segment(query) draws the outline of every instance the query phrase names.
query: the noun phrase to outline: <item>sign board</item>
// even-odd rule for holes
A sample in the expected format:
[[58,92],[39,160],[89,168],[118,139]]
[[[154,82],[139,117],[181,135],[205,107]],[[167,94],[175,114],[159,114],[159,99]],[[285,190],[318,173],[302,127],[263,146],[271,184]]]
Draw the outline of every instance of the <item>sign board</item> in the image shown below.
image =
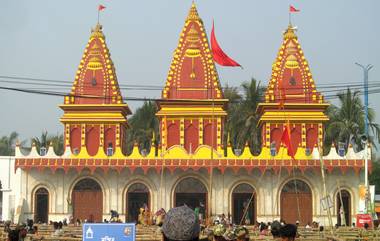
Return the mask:
[[356,226],[359,227],[364,227],[364,224],[367,223],[369,224],[369,227],[372,227],[372,218],[370,214],[357,214],[356,222]]
[[333,203],[329,194],[328,196],[320,199],[321,205],[323,209],[324,210],[326,211],[329,207],[329,209],[333,207]]
[[136,231],[134,223],[84,223],[82,229],[83,241],[135,241],[136,237]]

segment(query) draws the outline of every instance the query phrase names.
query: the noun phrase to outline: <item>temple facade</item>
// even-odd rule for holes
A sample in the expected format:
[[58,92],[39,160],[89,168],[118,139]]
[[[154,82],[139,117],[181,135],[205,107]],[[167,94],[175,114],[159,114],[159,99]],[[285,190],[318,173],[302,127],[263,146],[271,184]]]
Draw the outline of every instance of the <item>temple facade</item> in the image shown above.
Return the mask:
[[[37,223],[72,217],[83,220],[101,221],[110,217],[110,210],[116,210],[124,221],[137,221],[139,207],[145,207],[153,212],[161,208],[167,209],[185,204],[193,208],[199,207],[205,217],[223,214],[230,214],[234,223],[240,223],[245,212],[244,222],[267,221],[283,219],[288,222],[300,221],[303,225],[316,220],[327,226],[328,215],[322,200],[324,196],[321,172],[321,162],[326,173],[326,188],[331,201],[331,212],[334,223],[341,223],[340,206],[345,212],[345,220],[349,225],[360,210],[359,184],[363,183],[364,152],[355,153],[352,147],[340,154],[334,147],[327,156],[321,156],[319,147],[323,141],[324,123],[329,119],[324,113],[329,104],[318,91],[294,28],[290,26],[284,31],[282,43],[272,67],[272,72],[264,100],[256,110],[261,116],[259,123],[261,129],[262,147],[260,155],[252,155],[248,147],[238,153],[229,145],[225,151],[222,144],[224,125],[227,114],[228,100],[224,98],[216,67],[214,63],[205,28],[193,2],[181,33],[162,92],[161,100],[157,102],[160,127],[160,144],[157,150],[153,145],[149,153],[135,145],[131,153],[127,153],[125,133],[129,127],[127,117],[131,112],[121,94],[116,73],[101,25],[96,25],[92,32],[79,65],[71,90],[60,107],[64,111],[61,120],[64,128],[65,153],[58,157],[51,148],[38,152],[33,144],[30,154],[24,155],[16,146],[16,156],[9,159],[9,168],[14,169],[15,173],[11,172],[9,182],[11,189],[7,194],[7,208],[3,213],[3,219],[23,220],[32,217]],[[290,124],[292,145],[296,152],[293,159],[281,143],[281,138],[285,124]]]

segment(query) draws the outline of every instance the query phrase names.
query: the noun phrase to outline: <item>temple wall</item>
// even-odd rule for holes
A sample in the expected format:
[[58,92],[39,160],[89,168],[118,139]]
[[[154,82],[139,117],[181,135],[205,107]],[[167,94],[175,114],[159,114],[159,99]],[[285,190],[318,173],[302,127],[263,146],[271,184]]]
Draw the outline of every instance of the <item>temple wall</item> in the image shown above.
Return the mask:
[[[327,212],[322,209],[320,203],[323,191],[320,173],[307,169],[304,174],[296,170],[289,174],[287,170],[283,169],[280,174],[276,174],[272,171],[267,171],[263,176],[258,169],[254,169],[250,174],[244,169],[235,174],[231,169],[227,169],[223,175],[219,170],[213,170],[212,179],[205,168],[196,172],[191,170],[184,171],[177,168],[172,174],[167,169],[161,179],[161,174],[150,168],[146,174],[140,169],[136,169],[133,174],[127,169],[122,170],[120,174],[112,169],[107,173],[97,168],[92,175],[89,170],[85,169],[78,174],[73,168],[66,173],[60,170],[55,173],[48,169],[41,171],[34,169],[27,171],[18,170],[22,183],[11,183],[22,187],[20,198],[25,198],[25,203],[23,209],[26,217],[33,218],[34,211],[34,193],[38,187],[45,187],[49,192],[49,220],[59,220],[70,217],[72,208],[69,203],[74,185],[80,180],[87,177],[94,179],[100,184],[103,192],[103,217],[108,219],[110,210],[117,210],[121,216],[122,220],[125,220],[126,206],[126,196],[128,188],[133,184],[137,182],[145,184],[151,193],[149,209],[155,211],[162,207],[167,210],[174,206],[174,190],[179,181],[187,177],[194,177],[204,184],[209,194],[211,178],[212,180],[212,198],[207,200],[207,204],[211,204],[212,214],[232,213],[232,191],[238,184],[245,183],[251,185],[256,191],[257,209],[257,221],[270,221],[280,218],[280,194],[283,186],[290,180],[297,178],[307,183],[312,192],[312,206],[313,220],[317,220],[326,225],[328,225]],[[334,206],[331,210],[333,217],[333,222],[336,223],[336,206],[335,202],[338,188],[337,179],[340,186],[351,194],[351,216],[353,221],[358,209],[358,186],[363,178],[350,170],[343,174],[337,169],[327,175],[326,180],[327,191],[332,198]]]

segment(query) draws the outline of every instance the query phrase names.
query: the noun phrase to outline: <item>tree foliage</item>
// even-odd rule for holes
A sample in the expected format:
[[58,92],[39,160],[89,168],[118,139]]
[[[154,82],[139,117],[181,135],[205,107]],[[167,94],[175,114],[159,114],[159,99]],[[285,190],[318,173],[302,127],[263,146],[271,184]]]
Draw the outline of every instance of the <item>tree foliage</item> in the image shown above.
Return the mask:
[[155,154],[157,155],[159,141],[160,137],[159,132],[159,121],[155,114],[157,111],[157,107],[155,103],[151,101],[145,101],[143,105],[137,109],[134,115],[129,119],[129,123],[131,127],[128,131],[127,136],[127,142],[131,147],[131,144],[136,143],[138,144],[140,150],[145,150],[149,153],[152,142],[155,147],[156,152]]
[[[325,126],[325,130],[326,130],[324,143],[325,155],[329,148],[333,142],[337,147],[340,142],[344,144],[346,150],[351,143],[357,151],[363,150],[363,146],[361,142],[361,138],[365,133],[365,115],[364,106],[361,100],[359,91],[352,91],[348,88],[347,90],[338,94],[339,106],[331,105],[326,112],[330,119]],[[370,135],[370,141],[373,145],[375,140],[377,143],[380,139],[380,126],[374,122],[375,118],[375,114],[373,109],[369,108],[368,111],[368,120],[369,130],[373,136]]]
[[45,132],[42,132],[40,137],[35,137],[30,141],[35,144],[37,152],[40,154],[41,154],[41,148],[43,147],[47,148],[51,145],[50,149],[52,146],[54,150],[57,155],[62,155],[64,151],[64,139],[62,134],[50,135],[49,135],[47,131],[43,131]]
[[229,142],[234,150],[237,149],[243,150],[247,142],[252,153],[257,154],[261,152],[261,132],[258,126],[258,122],[260,117],[256,111],[258,104],[262,101],[262,97],[265,89],[259,85],[261,83],[253,78],[248,82],[244,82],[241,86],[243,93],[240,95],[237,88],[226,86],[224,96],[229,99],[228,114],[224,130],[224,146],[226,147]]
[[17,139],[19,136],[20,135],[16,132],[12,132],[9,136],[2,136],[0,139],[0,156],[14,156],[15,154],[15,147]]

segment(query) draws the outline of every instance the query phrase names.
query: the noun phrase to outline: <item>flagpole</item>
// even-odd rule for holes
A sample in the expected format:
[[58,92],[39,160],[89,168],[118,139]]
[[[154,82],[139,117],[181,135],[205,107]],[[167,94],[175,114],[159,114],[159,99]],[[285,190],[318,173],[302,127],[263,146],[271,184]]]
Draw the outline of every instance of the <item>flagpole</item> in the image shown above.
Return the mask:
[[289,10],[289,25],[291,25],[291,12]]
[[99,25],[100,14],[100,10],[98,9],[97,22]]

